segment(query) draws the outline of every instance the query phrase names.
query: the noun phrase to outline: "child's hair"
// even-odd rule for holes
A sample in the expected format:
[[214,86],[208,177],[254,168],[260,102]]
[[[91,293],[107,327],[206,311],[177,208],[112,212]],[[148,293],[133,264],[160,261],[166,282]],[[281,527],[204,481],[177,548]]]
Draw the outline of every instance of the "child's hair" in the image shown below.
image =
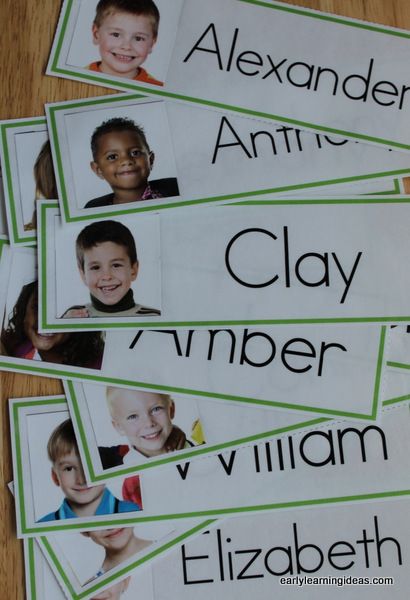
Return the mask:
[[47,450],[49,459],[53,464],[60,458],[70,453],[74,449],[78,455],[78,449],[73,426],[71,419],[67,419],[57,426],[52,433],[47,444]]
[[101,137],[107,133],[129,131],[134,132],[142,141],[148,152],[150,152],[150,148],[146,138],[145,133],[142,127],[138,125],[131,119],[119,117],[115,117],[105,121],[94,130],[91,139],[91,149],[94,161],[97,159],[98,143]]
[[[87,332],[69,333],[65,339],[58,347],[61,358],[61,363],[69,365],[93,368],[98,368],[93,365],[101,363],[104,347],[104,339],[101,332]],[[9,317],[7,328],[2,330],[1,335],[1,340],[7,353],[14,357],[19,347],[27,341],[27,336],[25,330],[25,320],[28,303],[33,296],[36,300],[38,296],[38,281],[33,281],[23,286],[17,300]]]
[[[111,416],[113,415],[113,398],[114,394],[118,393],[118,391],[122,389],[117,387],[111,386],[107,386],[106,391],[106,398],[108,406]],[[166,394],[156,393],[157,396],[159,396],[167,401],[168,405],[169,405],[172,400],[170,395]]]
[[129,13],[138,16],[145,16],[151,19],[154,37],[157,37],[160,18],[160,14],[158,9],[153,0],[100,0],[97,5],[96,10],[96,14],[94,20],[94,24],[98,27],[100,27],[105,17],[109,14],[116,11]]
[[36,187],[36,198],[57,199],[58,195],[57,190],[51,153],[51,149],[49,139],[43,145],[38,155],[33,168]]
[[104,242],[111,242],[125,248],[128,256],[132,265],[138,261],[135,241],[131,232],[126,226],[119,222],[111,220],[95,222],[85,227],[78,236],[76,242],[76,254],[78,267],[83,271],[84,269],[84,252]]

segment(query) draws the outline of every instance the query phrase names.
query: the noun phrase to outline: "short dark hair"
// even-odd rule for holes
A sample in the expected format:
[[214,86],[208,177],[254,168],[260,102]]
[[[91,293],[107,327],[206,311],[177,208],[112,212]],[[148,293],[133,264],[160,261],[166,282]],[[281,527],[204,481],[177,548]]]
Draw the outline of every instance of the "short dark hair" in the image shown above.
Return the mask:
[[104,242],[111,242],[124,247],[132,265],[137,262],[137,252],[134,238],[131,232],[126,226],[119,222],[111,220],[101,221],[92,223],[84,228],[77,237],[76,244],[76,254],[78,267],[83,271],[84,269],[84,252]]
[[115,11],[124,12],[139,16],[141,15],[151,18],[154,36],[157,38],[160,18],[160,14],[158,9],[153,0],[100,0],[97,5],[96,10],[96,14],[94,20],[94,24],[98,27],[100,27],[103,20],[110,12]]
[[98,148],[98,143],[101,137],[107,133],[127,131],[134,132],[140,138],[147,149],[150,153],[150,148],[145,135],[144,129],[139,125],[138,125],[131,119],[120,117],[115,117],[105,121],[94,130],[91,139],[91,149],[94,161],[96,159]]

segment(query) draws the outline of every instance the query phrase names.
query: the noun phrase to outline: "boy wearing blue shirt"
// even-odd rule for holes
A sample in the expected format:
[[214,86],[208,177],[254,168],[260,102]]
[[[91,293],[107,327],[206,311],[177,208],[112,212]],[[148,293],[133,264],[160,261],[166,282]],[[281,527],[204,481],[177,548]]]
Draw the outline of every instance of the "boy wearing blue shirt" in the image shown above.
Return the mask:
[[95,515],[104,515],[142,510],[140,506],[134,503],[117,499],[104,485],[89,487],[87,486],[79,455],[73,427],[71,420],[67,419],[53,431],[48,442],[47,449],[49,458],[52,464],[51,475],[53,481],[62,491],[65,497],[63,503],[57,510],[42,517],[38,522],[44,522],[77,517],[87,517]]

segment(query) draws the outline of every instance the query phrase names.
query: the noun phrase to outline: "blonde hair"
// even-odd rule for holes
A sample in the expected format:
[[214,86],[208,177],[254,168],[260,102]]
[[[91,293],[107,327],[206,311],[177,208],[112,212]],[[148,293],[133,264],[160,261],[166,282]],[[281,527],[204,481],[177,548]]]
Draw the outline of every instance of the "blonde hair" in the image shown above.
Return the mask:
[[142,391],[146,393],[154,393],[158,396],[165,399],[169,406],[172,401],[170,394],[165,394],[153,392],[146,392],[142,390],[129,390],[125,388],[120,388],[112,386],[107,386],[106,391],[106,399],[109,410],[111,416],[113,416],[114,410],[114,403],[115,399],[114,396],[120,392],[125,391],[123,390],[130,391]]

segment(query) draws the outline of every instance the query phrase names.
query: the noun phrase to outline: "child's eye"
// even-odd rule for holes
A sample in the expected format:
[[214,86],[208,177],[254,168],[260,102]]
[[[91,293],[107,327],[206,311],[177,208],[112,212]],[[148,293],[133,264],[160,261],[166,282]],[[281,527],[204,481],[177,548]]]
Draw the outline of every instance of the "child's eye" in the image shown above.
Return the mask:
[[146,38],[142,36],[135,36],[135,40],[138,42],[145,41]]
[[153,407],[151,412],[155,414],[156,413],[162,412],[163,408],[162,406],[156,406],[154,407]]
[[107,154],[106,158],[108,161],[112,161],[117,159],[117,154],[113,153],[112,153],[108,155]]
[[72,471],[74,467],[70,466],[67,466],[62,469],[66,472],[70,472]]
[[116,268],[120,268],[124,266],[123,265],[122,263],[113,263],[113,265],[112,266]]
[[113,37],[118,38],[120,36],[119,32],[112,32],[110,35]]
[[99,265],[94,265],[90,267],[89,270],[93,271],[97,271],[100,268]]
[[128,416],[127,419],[128,420],[133,420],[137,418],[137,415],[136,414],[132,414]]
[[144,154],[142,150],[136,149],[132,149],[130,153],[132,157],[138,157],[143,155]]

